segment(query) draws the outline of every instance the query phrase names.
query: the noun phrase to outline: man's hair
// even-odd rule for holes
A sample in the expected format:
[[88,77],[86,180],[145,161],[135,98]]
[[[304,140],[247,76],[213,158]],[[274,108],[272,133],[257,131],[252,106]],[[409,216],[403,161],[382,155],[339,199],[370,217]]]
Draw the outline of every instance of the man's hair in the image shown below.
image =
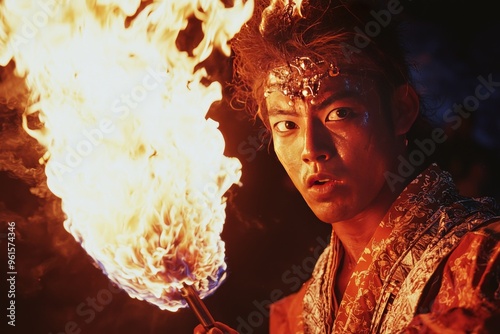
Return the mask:
[[[309,57],[314,60],[337,64],[341,72],[369,70],[371,74],[381,79],[376,81],[389,99],[393,88],[410,81],[404,50],[401,44],[395,17],[388,17],[390,24],[381,25],[376,20],[376,15],[382,10],[389,14],[388,8],[374,6],[369,0],[333,0],[329,1],[321,0],[304,1],[301,9],[302,17],[292,14],[297,12],[293,2],[288,6],[275,4],[273,9],[267,8],[269,1],[256,0],[256,4],[253,18],[245,25],[232,41],[232,47],[234,51],[233,94],[233,106],[238,102],[254,117],[260,112],[260,117],[267,123],[264,96],[266,77],[272,69],[287,64],[296,57]],[[370,24],[380,26],[378,30],[365,33]]]

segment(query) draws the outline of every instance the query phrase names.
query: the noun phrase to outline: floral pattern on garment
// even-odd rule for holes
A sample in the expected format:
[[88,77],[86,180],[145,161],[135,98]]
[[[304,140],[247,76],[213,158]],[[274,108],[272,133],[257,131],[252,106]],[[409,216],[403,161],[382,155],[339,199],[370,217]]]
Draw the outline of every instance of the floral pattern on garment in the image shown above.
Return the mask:
[[[312,277],[303,291],[301,328],[296,331],[312,334],[349,333],[389,333],[410,332],[439,332],[470,311],[477,311],[472,317],[479,323],[499,310],[500,292],[498,288],[500,278],[499,247],[499,237],[494,224],[489,227],[482,227],[495,220],[499,220],[499,210],[491,198],[472,199],[459,196],[449,173],[440,170],[437,165],[432,165],[408,185],[388,211],[359,260],[344,293],[342,301],[337,305],[333,292],[334,280],[340,260],[341,245],[336,235],[332,233],[331,242],[318,260]],[[463,308],[447,317],[443,315],[451,308]],[[487,291],[478,291],[486,288],[491,295],[482,298]],[[422,330],[434,326],[438,331]],[[478,328],[472,321],[472,328]]]

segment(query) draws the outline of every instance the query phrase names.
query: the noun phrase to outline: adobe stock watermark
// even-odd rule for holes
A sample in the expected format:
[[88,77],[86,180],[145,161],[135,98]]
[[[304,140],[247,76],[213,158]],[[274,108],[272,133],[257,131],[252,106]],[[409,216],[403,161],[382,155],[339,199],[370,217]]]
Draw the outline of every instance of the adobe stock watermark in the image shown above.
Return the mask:
[[236,319],[238,323],[237,328],[238,333],[243,334],[252,334],[256,328],[261,327],[269,316],[269,305],[289,294],[298,291],[303,283],[309,278],[314,269],[316,263],[319,257],[326,246],[328,246],[330,239],[318,236],[316,239],[317,243],[311,256],[305,257],[299,265],[293,265],[288,269],[282,273],[281,278],[282,282],[288,285],[288,289],[284,291],[281,289],[275,289],[270,292],[269,299],[261,300],[262,301],[254,300],[252,303],[255,309],[244,318],[240,316]]
[[141,102],[145,101],[150,93],[156,90],[169,79],[167,71],[156,71],[151,68],[147,68],[145,76],[127,93],[123,93],[113,101],[110,107],[112,112],[113,117],[103,117],[98,123],[96,127],[83,130],[78,137],[80,138],[75,144],[67,146],[62,155],[62,160],[58,160],[54,161],[49,165],[52,173],[61,181],[63,180],[63,175],[79,167],[85,158],[91,155],[93,151],[103,143],[104,139],[116,130],[116,125],[114,121],[117,118],[121,120],[125,118],[139,106]]
[[[438,145],[444,143],[448,138],[443,128],[437,127],[431,131],[431,137],[420,140],[416,139],[414,142],[416,148],[409,152],[407,158],[401,155],[398,157],[399,163],[396,173],[387,170],[384,175],[391,191],[395,191],[397,183],[402,183],[416,171],[416,168],[422,165],[428,157],[435,153]],[[476,77],[479,83],[476,87],[473,94],[465,97],[461,103],[454,103],[452,107],[448,109],[444,112],[442,117],[443,123],[453,130],[457,130],[462,125],[464,120],[470,117],[471,113],[475,111],[479,108],[481,101],[484,101],[491,97],[498,87],[500,87],[500,81],[493,81],[493,75],[491,72],[487,77],[481,76]]]
[[239,154],[245,155],[245,161],[249,162],[253,161],[257,156],[257,152],[261,150],[270,142],[270,138],[268,132],[268,131],[265,127],[261,127],[256,135],[254,134],[249,135],[246,139],[239,144],[237,148]]
[[391,0],[387,2],[386,9],[382,9],[378,11],[372,10],[369,12],[374,19],[366,23],[363,30],[357,26],[354,29],[355,35],[353,39],[353,45],[343,42],[341,45],[342,51],[348,62],[352,62],[351,55],[354,53],[360,54],[361,50],[367,47],[370,43],[372,38],[378,37],[382,31],[382,29],[387,27],[392,20],[393,16],[401,14],[404,8],[399,0]]
[[75,312],[81,319],[73,319],[66,322],[63,327],[62,331],[50,332],[48,334],[78,334],[82,333],[82,327],[89,324],[95,320],[97,313],[102,312],[106,306],[110,304],[113,300],[113,296],[123,291],[113,284],[114,283],[109,282],[107,287],[98,291],[95,297],[88,297],[75,307]]
[[19,30],[11,38],[7,47],[14,53],[19,53],[23,45],[29,44],[29,41],[35,39],[41,29],[42,29],[48,25],[50,19],[55,15],[58,5],[64,1],[59,0],[41,0],[32,2],[37,6],[37,10],[30,16],[22,16],[22,24]]

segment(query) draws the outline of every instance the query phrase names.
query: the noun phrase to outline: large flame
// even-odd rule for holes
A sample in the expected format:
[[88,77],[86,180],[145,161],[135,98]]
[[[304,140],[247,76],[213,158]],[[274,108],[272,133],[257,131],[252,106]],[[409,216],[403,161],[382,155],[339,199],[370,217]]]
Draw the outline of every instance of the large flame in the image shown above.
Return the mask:
[[[237,159],[224,156],[224,140],[216,122],[206,117],[209,107],[222,96],[220,83],[207,81],[207,71],[200,65],[216,48],[229,55],[228,42],[252,14],[253,1],[235,0],[231,7],[218,0],[162,0],[142,2],[138,0],[3,0],[0,4],[0,65],[15,61],[17,75],[24,77],[31,94],[30,103],[24,114],[24,129],[48,149],[43,158],[49,187],[61,200],[66,217],[65,226],[112,281],[118,284],[131,296],[172,311],[186,305],[179,292],[183,283],[194,284],[202,298],[213,292],[225,277],[224,244],[220,237],[225,219],[225,192],[240,180],[241,166]],[[200,23],[203,34],[193,50],[181,51],[178,47],[179,35],[194,21]],[[38,118],[43,125],[35,129],[29,124],[32,117]]]

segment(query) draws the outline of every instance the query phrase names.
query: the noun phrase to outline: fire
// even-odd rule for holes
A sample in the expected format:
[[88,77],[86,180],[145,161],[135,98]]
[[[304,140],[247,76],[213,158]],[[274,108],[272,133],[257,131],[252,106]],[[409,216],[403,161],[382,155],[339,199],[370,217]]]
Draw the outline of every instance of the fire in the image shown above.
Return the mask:
[[[24,78],[31,95],[23,117],[24,129],[47,149],[40,161],[45,164],[48,186],[61,200],[66,217],[64,225],[111,280],[119,285],[132,297],[150,302],[163,309],[174,311],[186,305],[179,292],[184,283],[193,284],[202,298],[212,293],[225,278],[224,243],[220,238],[225,218],[225,193],[233,184],[239,184],[241,165],[238,159],[224,156],[224,140],[215,121],[206,117],[209,107],[221,97],[221,84],[208,81],[206,69],[200,65],[217,48],[229,57],[228,42],[253,13],[253,1],[236,0],[231,7],[217,0],[165,0],[161,1],[117,0],[4,0],[0,5],[0,66],[15,61],[17,75]],[[200,22],[203,35],[193,50],[180,50],[176,42],[193,18]],[[31,118],[39,120],[43,126],[33,128]]]
[[270,4],[266,7],[262,13],[262,19],[261,23],[259,27],[260,31],[263,32],[268,29],[265,27],[268,25],[272,25],[273,23],[269,21],[269,17],[272,13],[281,12],[285,12],[287,17],[282,19],[291,19],[294,17],[303,17],[302,9],[302,5],[303,1],[301,0],[270,0]]

